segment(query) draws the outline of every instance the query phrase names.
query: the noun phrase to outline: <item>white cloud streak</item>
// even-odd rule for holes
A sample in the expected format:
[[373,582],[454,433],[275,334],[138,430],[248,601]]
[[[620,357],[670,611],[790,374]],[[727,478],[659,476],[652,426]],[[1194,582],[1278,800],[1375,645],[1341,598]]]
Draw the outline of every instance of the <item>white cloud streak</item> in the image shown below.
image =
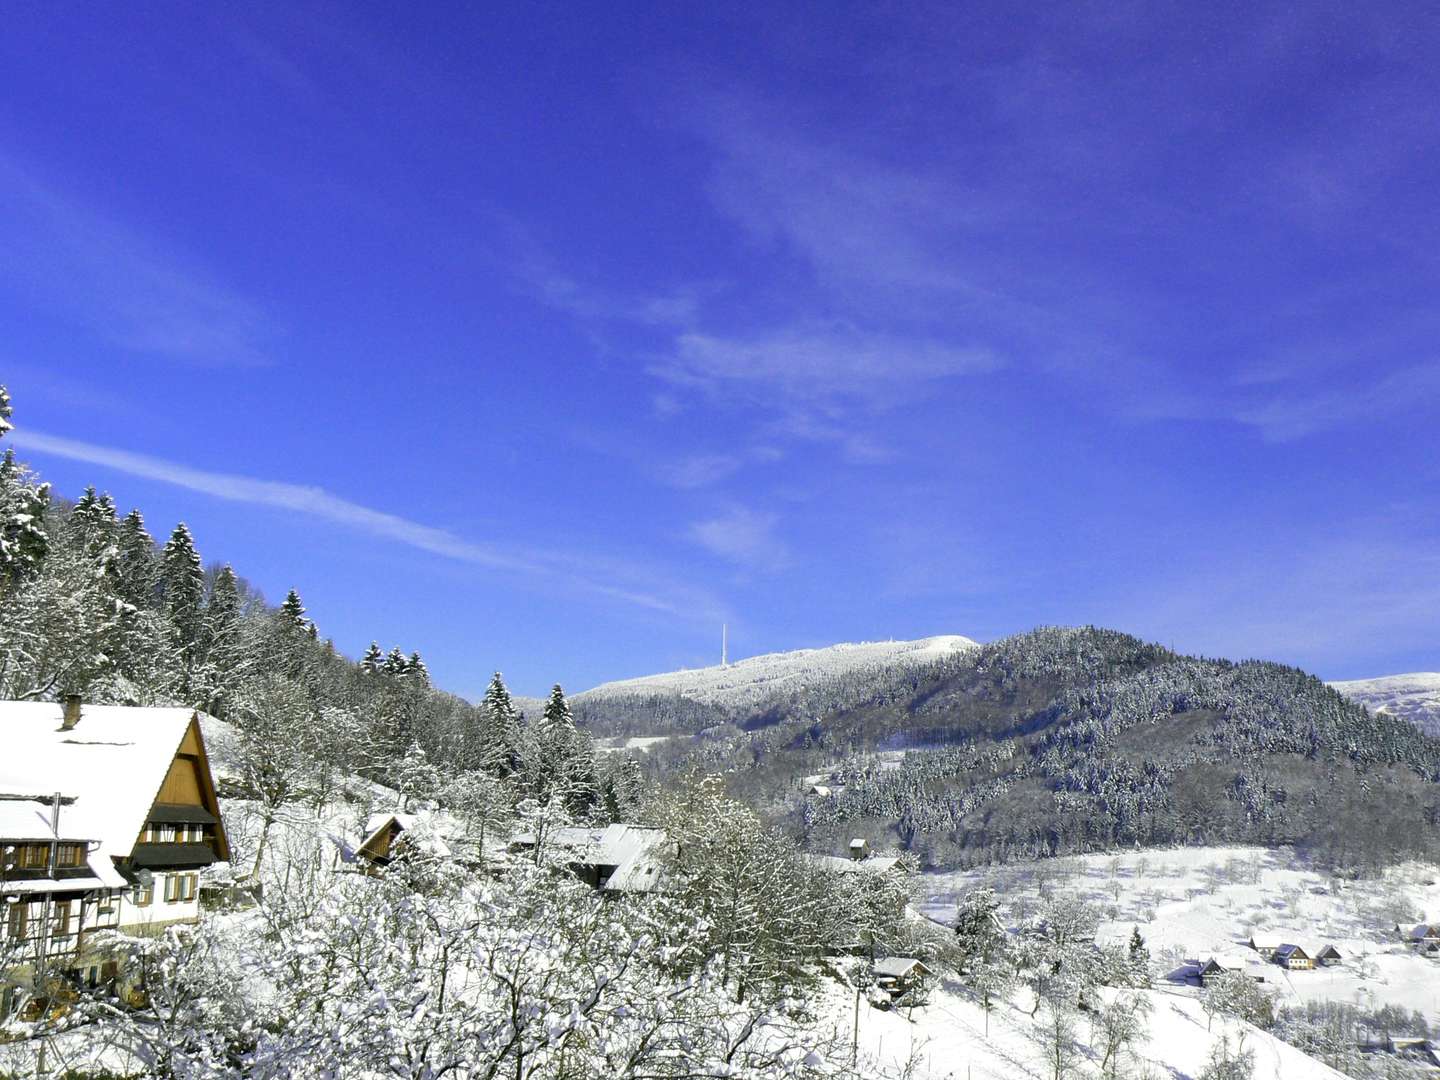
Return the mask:
[[[229,501],[274,508],[318,518],[429,553],[490,569],[523,574],[550,584],[580,590],[657,612],[712,620],[717,605],[706,596],[672,596],[600,578],[573,556],[549,553],[532,556],[518,556],[497,547],[468,540],[453,533],[347,500],[318,487],[203,470],[134,452],[17,428],[10,437],[25,450],[92,464]],[[619,577],[632,576],[632,571],[618,566],[605,568]]]
[[736,506],[717,516],[693,523],[688,534],[692,540],[713,554],[749,569],[770,572],[783,568],[789,561],[789,549],[774,533],[779,518],[774,514],[757,512],[741,506]]
[[269,362],[263,344],[273,335],[268,316],[257,304],[214,278],[194,262],[49,186],[16,160],[0,152],[0,228],[5,232],[6,256],[0,263],[0,284],[8,283],[39,305],[56,310],[90,328],[103,339],[126,350],[194,364],[252,366]]

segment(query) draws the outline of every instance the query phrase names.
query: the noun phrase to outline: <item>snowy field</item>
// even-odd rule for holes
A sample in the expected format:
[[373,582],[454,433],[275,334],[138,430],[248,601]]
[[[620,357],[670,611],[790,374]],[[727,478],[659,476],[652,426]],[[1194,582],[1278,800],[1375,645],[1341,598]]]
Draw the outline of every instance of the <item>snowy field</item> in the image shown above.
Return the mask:
[[[1043,891],[1080,895],[1094,902],[1110,920],[1100,931],[1123,942],[1137,925],[1162,973],[1220,954],[1257,956],[1245,944],[1253,933],[1268,934],[1311,950],[1333,943],[1346,958],[1340,967],[1288,972],[1270,963],[1266,985],[1278,994],[1280,1004],[1333,999],[1370,1008],[1388,1004],[1423,1012],[1433,1026],[1440,1026],[1440,962],[1419,957],[1396,938],[1395,925],[1440,919],[1440,866],[1408,863],[1373,881],[1339,881],[1311,868],[1290,851],[1240,847],[1207,847],[1096,855],[972,871],[919,875],[916,908],[932,919],[949,924],[959,899],[968,889],[983,883],[996,886],[1011,922],[1023,917]],[[1177,995],[1195,997],[1199,991],[1176,980],[1168,985]]]
[[[1034,1035],[1040,1022],[1013,1005],[1000,1005],[991,1012],[987,1037],[984,1011],[952,986],[941,985],[930,993],[929,1004],[912,1010],[880,1010],[860,1002],[859,1061],[869,1064],[875,1075],[907,1076],[912,1080],[1014,1080],[1054,1076]],[[1225,1035],[1234,1043],[1243,1035],[1245,1048],[1255,1052],[1255,1080],[1333,1080],[1344,1075],[1247,1023],[1217,1018],[1207,1031],[1207,1017],[1196,999],[1159,990],[1147,993],[1153,1004],[1147,1040],[1137,1048],[1139,1061],[1132,1064],[1129,1075],[1168,1080],[1191,1080],[1202,1072],[1214,1043]],[[849,989],[837,985],[824,1001],[820,1023],[847,1043],[854,1034],[855,996]],[[1088,1031],[1083,1020],[1076,1031],[1087,1075],[1095,1075],[1093,1055],[1087,1051]]]
[[609,753],[633,750],[647,752],[654,746],[662,745],[671,739],[671,736],[639,736],[596,739],[595,746],[598,753]]
[[602,684],[575,697],[580,702],[594,702],[611,698],[670,692],[701,702],[739,708],[758,704],[778,693],[794,691],[828,679],[900,665],[921,665],[977,647],[979,643],[959,635],[944,635],[917,640],[840,644],[824,648],[774,653],[739,660],[729,664],[647,676]]

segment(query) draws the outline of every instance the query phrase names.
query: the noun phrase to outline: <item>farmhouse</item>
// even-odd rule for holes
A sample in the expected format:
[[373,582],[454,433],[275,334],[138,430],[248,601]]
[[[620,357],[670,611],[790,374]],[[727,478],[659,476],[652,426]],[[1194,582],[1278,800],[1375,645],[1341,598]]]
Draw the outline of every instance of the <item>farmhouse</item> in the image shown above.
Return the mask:
[[1274,953],[1274,959],[1277,964],[1290,970],[1313,970],[1316,965],[1314,959],[1298,945],[1287,943],[1281,945]]
[[1318,965],[1326,967],[1336,966],[1343,962],[1343,956],[1333,944],[1326,944],[1317,952],[1315,959]]
[[[565,827],[552,830],[545,839],[542,857],[565,864],[583,880],[602,892],[612,894],[662,891],[664,886],[667,855],[673,853],[675,846],[663,829],[616,823],[601,828]],[[535,837],[521,834],[514,839],[512,846],[519,850],[534,849]]]
[[1440,924],[1420,924],[1413,927],[1407,932],[1403,932],[1403,936],[1410,947],[1423,955],[1435,956],[1440,955]]
[[1266,981],[1265,969],[1246,955],[1223,955],[1210,958],[1199,967],[1198,974],[1201,984],[1207,987],[1212,985],[1220,976],[1230,973],[1242,973],[1254,981],[1262,983]]
[[197,921],[200,870],[230,855],[197,713],[191,709],[88,706],[72,696],[62,704],[0,701],[0,903],[4,908],[0,970],[5,975],[4,1007],[12,1004],[16,990],[34,992],[37,975],[64,974],[93,985],[114,982],[119,961],[92,940],[103,929],[148,936],[172,924]]
[[1258,953],[1270,958],[1284,943],[1282,938],[1274,934],[1257,932],[1252,934],[1248,941],[1249,946]]

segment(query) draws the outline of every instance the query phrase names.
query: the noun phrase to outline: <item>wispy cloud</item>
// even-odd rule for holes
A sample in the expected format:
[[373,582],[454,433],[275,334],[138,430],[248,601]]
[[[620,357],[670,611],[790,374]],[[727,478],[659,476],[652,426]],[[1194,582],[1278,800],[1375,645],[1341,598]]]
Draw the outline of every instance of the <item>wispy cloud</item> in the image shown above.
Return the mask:
[[689,531],[690,538],[711,553],[749,570],[775,572],[788,563],[790,556],[788,548],[776,534],[778,515],[758,512],[742,506],[733,506],[721,514],[693,523]]
[[574,589],[658,612],[712,621],[720,605],[711,597],[692,589],[660,588],[638,581],[643,575],[618,562],[601,565],[594,559],[554,552],[517,554],[497,545],[478,543],[445,530],[344,499],[318,487],[203,470],[147,455],[17,428],[10,437],[25,450],[92,464],[229,501],[276,508],[324,520],[426,552],[492,570],[523,574],[548,585]]
[[807,402],[889,404],[912,393],[916,386],[951,377],[992,371],[1000,365],[996,357],[985,349],[866,331],[841,322],[786,328],[760,336],[737,338],[695,333],[680,335],[673,359],[652,369],[661,377],[675,383],[711,390],[742,390]]
[[4,230],[6,253],[0,264],[0,284],[7,282],[38,304],[81,322],[110,344],[137,353],[208,365],[252,365],[267,362],[266,345],[274,330],[260,306],[222,283],[190,260],[53,188],[16,160],[0,153],[0,227]]
[[1285,386],[1260,403],[1237,408],[1232,415],[1235,420],[1259,431],[1265,439],[1275,442],[1291,441],[1323,431],[1356,423],[1385,424],[1415,410],[1433,406],[1440,401],[1440,360],[1407,367],[1361,385],[1326,389],[1318,392],[1293,383]]
[[920,290],[950,294],[988,293],[945,248],[944,239],[955,231],[993,220],[996,210],[975,191],[962,191],[920,171],[888,165],[839,145],[801,136],[769,120],[760,120],[757,104],[731,95],[710,95],[695,103],[696,129],[716,153],[709,190],[717,208],[738,223],[756,241],[785,250],[805,261],[826,284],[882,289],[893,303],[896,292]]

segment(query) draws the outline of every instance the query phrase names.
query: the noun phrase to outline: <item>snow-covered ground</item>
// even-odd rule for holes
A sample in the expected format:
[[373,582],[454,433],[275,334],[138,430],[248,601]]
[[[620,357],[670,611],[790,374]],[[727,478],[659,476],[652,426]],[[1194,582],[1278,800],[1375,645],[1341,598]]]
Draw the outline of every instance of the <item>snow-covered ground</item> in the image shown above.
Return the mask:
[[1429,734],[1440,737],[1440,672],[1422,672],[1381,677],[1369,679],[1331,682],[1331,686],[1346,696],[1364,705],[1373,712],[1384,711],[1412,723]]
[[[955,985],[943,983],[930,992],[928,1004],[912,1010],[876,1010],[862,998],[859,1010],[859,1061],[870,1064],[876,1075],[907,1075],[913,1080],[1012,1080],[1053,1077],[1036,1036],[1039,1021],[1011,1002],[992,1009],[987,1033],[985,1013]],[[1333,1080],[1343,1075],[1252,1025],[1217,1017],[1208,1031],[1208,1019],[1197,999],[1159,990],[1146,993],[1153,1004],[1146,1041],[1137,1048],[1139,1057],[1151,1066],[1151,1075],[1176,1080],[1188,1080],[1201,1074],[1215,1042],[1227,1035],[1233,1045],[1243,1033],[1245,1048],[1255,1051],[1255,1076],[1267,1080]],[[855,1031],[855,994],[838,984],[827,993],[820,1010],[820,1023],[844,1042],[850,1041]],[[1087,1075],[1094,1075],[1094,1055],[1088,1050],[1089,1029],[1083,1020],[1077,1029],[1081,1060],[1088,1060]]]
[[[1346,958],[1340,967],[1288,972],[1271,963],[1266,980],[1282,1004],[1325,999],[1372,1007],[1390,1004],[1425,1013],[1432,1025],[1440,1026],[1440,962],[1419,957],[1396,938],[1395,925],[1440,919],[1440,867],[1418,863],[1396,868],[1380,880],[1341,882],[1311,868],[1287,849],[1208,847],[1096,855],[972,871],[921,875],[917,887],[917,909],[939,922],[950,923],[960,896],[979,883],[994,884],[1013,921],[1045,890],[1088,897],[1112,920],[1103,930],[1123,940],[1137,925],[1155,960],[1169,970],[1219,954],[1249,954],[1246,943],[1253,933],[1270,934],[1309,950],[1333,943]],[[1198,991],[1171,984],[1178,994],[1194,996]]]
[[609,753],[627,750],[649,751],[654,746],[662,745],[670,740],[671,736],[633,736],[626,738],[622,737],[608,738],[596,740],[596,750],[601,753]]
[[979,646],[974,640],[958,635],[946,635],[910,641],[894,641],[850,644],[762,655],[719,665],[605,683],[576,696],[579,701],[599,701],[609,698],[661,693],[671,693],[709,704],[740,707],[756,704],[776,694],[805,688],[827,679],[899,665],[921,665]]

